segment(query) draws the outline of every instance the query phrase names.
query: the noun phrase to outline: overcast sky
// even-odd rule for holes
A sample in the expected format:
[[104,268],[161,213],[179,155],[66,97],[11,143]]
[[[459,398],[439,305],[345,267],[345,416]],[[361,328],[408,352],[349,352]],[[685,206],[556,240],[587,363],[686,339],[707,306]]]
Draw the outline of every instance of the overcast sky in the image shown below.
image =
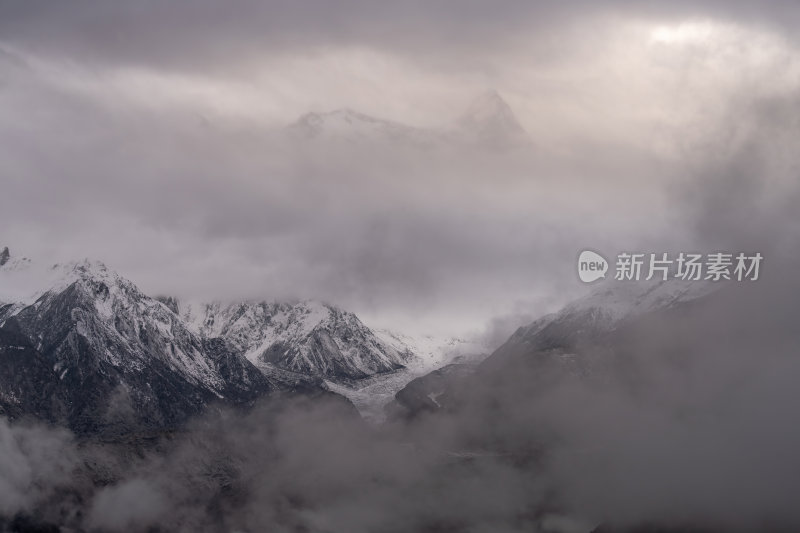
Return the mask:
[[[464,333],[496,324],[506,330],[555,307],[582,291],[572,265],[580,249],[661,251],[725,245],[715,207],[747,209],[750,198],[730,198],[725,180],[753,180],[757,194],[777,195],[792,160],[785,151],[772,153],[768,163],[742,148],[766,132],[790,146],[797,129],[800,10],[794,2],[581,2],[477,1],[407,2],[141,1],[137,2],[0,0],[0,244],[40,261],[99,258],[151,293],[198,298],[320,298],[357,311],[368,323],[410,330]],[[417,153],[409,150],[290,146],[278,141],[281,129],[304,113],[345,107],[418,127],[443,128],[454,122],[474,97],[494,88],[506,99],[531,139],[531,147],[509,153],[476,150]]]

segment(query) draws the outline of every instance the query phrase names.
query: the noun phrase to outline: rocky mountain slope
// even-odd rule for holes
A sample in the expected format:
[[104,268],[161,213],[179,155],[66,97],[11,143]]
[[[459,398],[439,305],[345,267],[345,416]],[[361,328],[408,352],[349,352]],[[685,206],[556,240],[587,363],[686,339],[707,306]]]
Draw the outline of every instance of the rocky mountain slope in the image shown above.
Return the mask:
[[181,318],[198,334],[204,337],[223,338],[255,366],[266,371],[275,367],[291,372],[346,380],[359,379],[403,368],[414,356],[410,350],[394,346],[380,339],[353,314],[333,306],[315,301],[292,302],[242,302],[231,304],[209,303],[177,303],[177,310]]
[[707,281],[689,282],[678,280],[620,283],[601,286],[584,297],[570,303],[557,313],[545,316],[519,329],[485,361],[485,366],[490,367],[510,358],[520,357],[527,353],[558,350],[570,352],[579,348],[581,344],[613,331],[627,322],[651,313],[668,309],[707,296],[720,287]]
[[[163,304],[145,295],[133,284],[99,263],[84,261],[55,267],[41,273],[46,283],[27,299],[19,299],[0,308],[0,331],[4,332],[2,349],[6,391],[29,389],[50,390],[48,405],[30,409],[26,395],[13,393],[4,395],[2,409],[8,413],[29,413],[66,425],[79,432],[106,431],[118,422],[130,427],[170,427],[217,402],[230,405],[245,405],[278,388],[223,340],[203,338],[193,333]],[[16,277],[10,272],[0,272],[3,283],[13,283]]]
[[135,285],[101,263],[85,261],[44,268],[13,256],[4,248],[0,270],[0,411],[14,417],[28,415],[65,425],[81,433],[113,432],[118,428],[165,428],[174,426],[214,404],[246,406],[266,395],[284,393],[319,393],[327,389],[322,378],[351,380],[400,369],[414,354],[399,351],[376,337],[354,314],[317,302],[284,303],[184,304],[169,298],[155,299],[143,294]]
[[[513,376],[531,375],[533,379],[567,373],[581,375],[600,374],[614,364],[613,357],[606,357],[610,346],[619,346],[628,325],[702,301],[716,291],[721,285],[705,282],[687,282],[672,280],[666,281],[620,283],[601,286],[587,295],[568,304],[558,312],[544,316],[525,326],[520,327],[506,342],[480,363],[475,365],[451,365],[415,379],[397,393],[394,402],[387,407],[391,412],[400,416],[435,411],[444,406],[457,404],[466,389],[482,382],[514,381]],[[536,388],[531,386],[531,395]]]

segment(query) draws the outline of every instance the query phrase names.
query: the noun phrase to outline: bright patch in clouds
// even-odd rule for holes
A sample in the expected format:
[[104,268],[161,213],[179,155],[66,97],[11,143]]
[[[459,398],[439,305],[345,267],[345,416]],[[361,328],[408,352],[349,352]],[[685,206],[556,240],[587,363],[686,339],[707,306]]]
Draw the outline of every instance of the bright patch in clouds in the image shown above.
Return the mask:
[[719,26],[707,21],[688,21],[675,25],[668,25],[658,26],[651,31],[650,38],[651,42],[670,44],[683,44],[703,42],[709,42],[721,31]]

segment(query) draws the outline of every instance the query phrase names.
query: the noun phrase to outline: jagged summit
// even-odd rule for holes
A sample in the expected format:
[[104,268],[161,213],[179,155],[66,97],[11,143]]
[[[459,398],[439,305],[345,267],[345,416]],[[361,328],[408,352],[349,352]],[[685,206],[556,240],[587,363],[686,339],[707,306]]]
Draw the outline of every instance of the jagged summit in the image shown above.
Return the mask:
[[509,105],[496,90],[490,89],[477,96],[470,104],[465,112],[461,117],[461,121],[484,120],[500,116],[504,117],[510,120],[516,121]]
[[[50,266],[34,265],[30,268],[10,268],[18,259],[13,258],[0,272],[0,304],[11,304],[0,308],[0,323],[29,309],[28,314],[37,315],[46,302],[57,301],[66,293],[77,297],[104,326],[87,335],[93,339],[107,329],[113,337],[122,315],[135,314],[133,332],[153,326],[159,337],[164,329],[194,338],[200,343],[219,338],[230,344],[232,352],[250,361],[264,373],[271,375],[278,369],[310,376],[324,376],[335,379],[357,379],[402,368],[411,354],[399,351],[381,340],[352,313],[318,301],[286,302],[245,302],[188,304],[167,296],[152,298],[142,293],[135,285],[101,262],[87,259]],[[203,348],[181,347],[166,335],[164,342],[158,344],[160,353],[166,345],[170,354],[177,357],[177,365],[182,373],[189,374],[183,363],[195,357],[195,351],[203,352]],[[134,353],[124,356],[130,360],[137,359],[143,351],[136,340]],[[213,375],[206,388],[214,390]],[[105,356],[114,356],[115,352],[100,351]]]
[[[31,264],[29,259],[25,257],[12,256],[8,247],[7,246],[0,250],[0,269],[4,272],[26,271]],[[0,297],[2,294],[0,291]]]
[[121,397],[130,408],[132,427],[170,427],[201,411],[213,402],[234,405],[247,404],[277,389],[274,384],[227,344],[196,335],[166,306],[142,293],[134,284],[99,262],[84,260],[50,267],[8,271],[4,266],[0,278],[0,316],[0,331],[23,336],[29,344],[31,356],[23,369],[14,375],[15,382],[32,379],[27,385],[40,385],[53,398],[34,413],[18,403],[17,398],[4,393],[8,384],[0,381],[0,411],[32,414],[45,419],[64,424],[79,432],[108,431],[113,425],[108,413],[109,405]]
[[527,134],[517,119],[509,105],[496,90],[488,90],[474,99],[465,112],[457,121],[457,130],[473,142],[482,143],[495,147],[519,144],[527,141]]

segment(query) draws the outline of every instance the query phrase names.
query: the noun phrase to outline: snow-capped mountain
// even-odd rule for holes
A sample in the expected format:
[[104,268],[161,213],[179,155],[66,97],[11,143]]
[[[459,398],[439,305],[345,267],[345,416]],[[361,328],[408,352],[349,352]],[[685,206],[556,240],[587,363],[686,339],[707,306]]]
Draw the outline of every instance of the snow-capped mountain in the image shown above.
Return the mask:
[[[0,327],[13,341],[2,348],[7,352],[16,346],[29,353],[30,371],[37,377],[31,387],[53,388],[52,403],[43,415],[54,421],[62,422],[76,430],[90,432],[105,429],[124,412],[131,426],[152,427],[170,427],[216,402],[235,405],[251,402],[277,387],[224,341],[203,338],[193,332],[165,305],[145,295],[133,284],[98,262],[84,261],[45,269],[40,276],[48,281],[31,295],[0,307]],[[5,396],[2,407],[7,413],[17,410],[25,398]],[[0,271],[0,283],[4,286],[20,278]],[[3,359],[0,363],[9,365],[10,359]]]
[[294,139],[355,144],[374,143],[397,147],[432,148],[451,146],[481,147],[492,150],[503,150],[526,145],[530,142],[527,134],[504,99],[495,91],[488,91],[474,100],[463,115],[454,124],[438,128],[417,128],[389,120],[378,118],[347,108],[322,113],[314,112],[305,114],[287,128],[286,132]]
[[[241,405],[273,392],[315,393],[343,386],[360,389],[359,381],[413,367],[418,373],[433,367],[444,358],[445,343],[453,354],[457,341],[436,344],[431,338],[419,343],[399,334],[376,333],[362,323],[356,315],[333,306],[315,301],[287,302],[192,303],[167,297],[151,298],[126,279],[99,262],[83,261],[45,268],[14,256],[3,248],[0,273],[0,357],[0,380],[5,386],[0,397],[0,409],[9,414],[31,414],[65,424],[82,433],[105,430],[121,412],[129,414],[139,426],[163,428],[174,425],[214,403]],[[27,390],[48,391],[46,397],[23,392]],[[31,375],[30,382],[14,380],[19,375]]]
[[321,302],[305,301],[296,303],[276,302],[243,302],[231,304],[209,303],[177,303],[178,311],[183,320],[202,337],[217,337],[225,339],[258,368],[267,371],[275,367],[292,372],[321,376],[331,379],[358,379],[403,368],[414,356],[412,351],[394,346],[379,338],[352,313]]

